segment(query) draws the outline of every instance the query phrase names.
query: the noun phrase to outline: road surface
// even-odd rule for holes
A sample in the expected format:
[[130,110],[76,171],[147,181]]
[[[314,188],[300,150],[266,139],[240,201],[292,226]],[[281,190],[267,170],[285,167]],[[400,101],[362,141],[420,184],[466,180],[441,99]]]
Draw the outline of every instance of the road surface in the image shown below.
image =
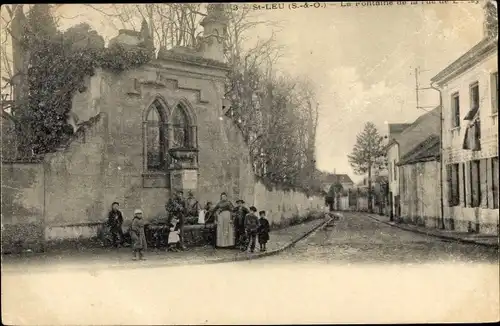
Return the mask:
[[3,322],[7,324],[49,324],[53,325],[90,324],[230,324],[295,323],[380,323],[473,321],[498,321],[499,291],[498,252],[492,249],[443,241],[391,227],[358,214],[348,214],[332,228],[318,231],[291,249],[275,256],[244,262],[198,266],[156,267],[111,269],[49,271],[45,273],[2,273],[2,304]]

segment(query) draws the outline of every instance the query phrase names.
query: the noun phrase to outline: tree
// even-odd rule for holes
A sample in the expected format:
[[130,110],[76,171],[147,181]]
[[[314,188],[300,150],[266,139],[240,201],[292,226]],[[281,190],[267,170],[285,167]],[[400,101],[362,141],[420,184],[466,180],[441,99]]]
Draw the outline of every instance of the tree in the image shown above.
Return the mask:
[[383,141],[383,137],[379,133],[375,125],[371,122],[367,122],[364,127],[364,130],[357,136],[357,140],[352,152],[348,157],[349,163],[357,175],[363,175],[368,173],[368,202],[369,212],[373,213],[372,200],[372,173],[377,171],[385,166],[385,153]]
[[64,64],[56,53],[60,50],[52,45],[62,46],[62,36],[58,31],[56,22],[48,4],[36,4],[30,8],[21,36],[21,43],[22,53],[28,53],[27,61],[23,64],[27,65],[27,73],[20,87],[26,89],[22,102],[16,103],[14,111],[19,121],[17,125],[20,142],[21,152],[42,151],[62,135],[66,122],[63,115],[54,104],[53,98],[58,86],[48,81],[59,77],[54,75],[56,66]]

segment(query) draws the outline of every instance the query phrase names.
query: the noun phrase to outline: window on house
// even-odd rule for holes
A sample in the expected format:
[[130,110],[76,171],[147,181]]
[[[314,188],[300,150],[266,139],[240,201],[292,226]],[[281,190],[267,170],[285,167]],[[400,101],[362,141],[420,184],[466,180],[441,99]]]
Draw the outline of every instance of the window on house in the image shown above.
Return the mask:
[[477,82],[475,83],[473,83],[470,87],[470,107],[471,109],[475,109],[479,108],[479,86]]
[[459,179],[459,164],[451,164],[447,166],[447,172],[448,194],[448,207],[458,206],[460,202]]
[[185,110],[182,105],[178,105],[174,112],[173,121],[173,129],[174,137],[173,148],[189,148],[194,146],[191,141],[189,120]]
[[473,160],[475,161],[471,161],[470,168],[470,177],[471,201],[471,207],[479,207],[481,202],[481,198],[480,177],[480,161],[478,160]]
[[150,108],[147,115],[146,128],[147,165],[147,170],[161,170],[164,165],[165,134],[164,121],[162,117],[162,108],[160,103],[154,102]]
[[498,72],[496,72],[492,74],[491,79],[491,88],[492,106],[492,114],[498,113],[499,90],[498,87]]
[[499,209],[499,160],[498,156],[491,159],[492,177],[492,196],[493,202],[491,206],[495,209]]
[[452,128],[459,127],[460,125],[460,102],[459,93],[457,92],[452,95],[451,103],[452,115]]

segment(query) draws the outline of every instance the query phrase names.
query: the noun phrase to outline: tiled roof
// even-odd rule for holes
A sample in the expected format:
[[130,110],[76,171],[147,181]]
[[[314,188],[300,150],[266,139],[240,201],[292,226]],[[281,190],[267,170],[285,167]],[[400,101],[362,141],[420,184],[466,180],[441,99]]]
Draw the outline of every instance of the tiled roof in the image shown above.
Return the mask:
[[413,164],[419,162],[423,162],[432,160],[436,160],[440,155],[440,137],[436,135],[432,135],[420,143],[416,146],[410,151],[399,161],[398,165],[402,165]]
[[326,175],[323,181],[323,182],[328,183],[333,183],[331,184],[340,183],[353,183],[352,179],[346,174],[329,174],[327,175]]

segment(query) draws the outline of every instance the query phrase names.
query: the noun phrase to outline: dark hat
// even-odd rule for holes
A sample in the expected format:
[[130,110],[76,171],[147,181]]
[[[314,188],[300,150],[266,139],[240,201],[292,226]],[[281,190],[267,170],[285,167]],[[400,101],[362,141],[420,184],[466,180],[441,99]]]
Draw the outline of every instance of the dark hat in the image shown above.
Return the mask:
[[236,201],[237,204],[240,203],[244,204],[245,203],[244,200],[240,199]]
[[255,206],[251,206],[250,209],[250,211],[255,212],[257,211],[257,208]]
[[115,202],[112,203],[112,206],[116,205],[114,204],[119,205],[119,203],[115,201]]
[[266,212],[263,210],[262,209],[259,213],[259,215],[265,215]]

